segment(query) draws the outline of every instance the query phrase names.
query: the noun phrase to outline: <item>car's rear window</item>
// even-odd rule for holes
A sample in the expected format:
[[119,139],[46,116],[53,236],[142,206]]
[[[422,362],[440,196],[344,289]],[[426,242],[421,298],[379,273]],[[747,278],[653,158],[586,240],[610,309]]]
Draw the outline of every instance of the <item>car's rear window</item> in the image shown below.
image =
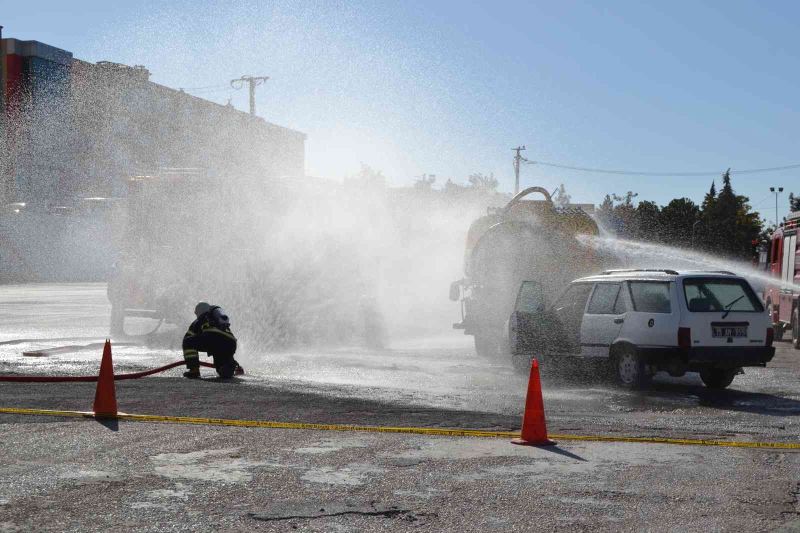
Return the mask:
[[764,312],[763,306],[747,281],[743,279],[705,278],[686,278],[683,282],[685,296],[689,312]]
[[639,312],[662,313],[671,313],[669,282],[647,281],[630,281],[629,286],[630,294],[633,305],[635,311]]

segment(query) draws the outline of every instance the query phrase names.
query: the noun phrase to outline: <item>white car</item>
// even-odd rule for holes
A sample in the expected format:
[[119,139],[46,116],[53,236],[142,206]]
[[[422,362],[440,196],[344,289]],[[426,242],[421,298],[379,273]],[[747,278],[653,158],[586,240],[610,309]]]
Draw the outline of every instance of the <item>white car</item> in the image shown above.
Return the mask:
[[575,356],[608,360],[619,384],[631,388],[642,387],[659,370],[677,377],[689,372],[698,372],[706,387],[720,389],[727,387],[744,366],[766,366],[774,354],[772,325],[762,302],[746,279],[729,272],[679,272],[672,270],[613,270],[572,281],[553,304],[546,304],[542,287],[538,282],[524,281],[520,287],[514,311],[509,320],[509,340],[516,368],[528,368],[531,356]]

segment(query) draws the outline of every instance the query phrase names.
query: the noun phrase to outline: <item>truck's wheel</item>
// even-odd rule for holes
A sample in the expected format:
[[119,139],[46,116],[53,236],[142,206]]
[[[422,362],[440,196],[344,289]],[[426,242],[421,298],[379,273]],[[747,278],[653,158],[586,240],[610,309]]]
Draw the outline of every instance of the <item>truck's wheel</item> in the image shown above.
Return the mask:
[[611,359],[616,380],[619,385],[625,388],[632,389],[640,389],[647,385],[650,377],[647,373],[643,358],[638,353],[634,348],[622,348]]
[[474,334],[474,344],[476,353],[481,357],[488,359],[494,359],[497,351],[497,345],[491,336],[484,334]]
[[[773,324],[774,338],[775,341],[782,341],[784,334],[784,328],[780,322],[776,322]],[[772,320],[773,312],[773,306],[771,302],[767,302],[767,312],[769,317],[770,315],[770,320]]]
[[796,307],[792,315],[792,344],[795,349],[800,349],[800,312]]
[[707,388],[718,390],[724,389],[730,385],[737,373],[737,369],[707,369],[700,372],[700,376]]
[[113,337],[121,337],[125,335],[124,330],[124,306],[112,304],[110,319],[110,335]]

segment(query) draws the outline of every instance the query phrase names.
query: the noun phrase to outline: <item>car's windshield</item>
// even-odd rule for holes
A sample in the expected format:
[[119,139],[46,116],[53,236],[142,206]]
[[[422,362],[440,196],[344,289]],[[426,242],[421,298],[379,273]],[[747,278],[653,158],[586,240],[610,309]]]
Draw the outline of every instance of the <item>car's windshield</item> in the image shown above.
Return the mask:
[[663,313],[671,313],[671,308],[669,286],[669,282],[645,281],[630,281],[629,286],[631,299],[633,303],[634,310],[638,312]]
[[694,312],[764,312],[763,306],[747,281],[742,279],[706,278],[686,278],[683,283],[685,296],[689,311]]

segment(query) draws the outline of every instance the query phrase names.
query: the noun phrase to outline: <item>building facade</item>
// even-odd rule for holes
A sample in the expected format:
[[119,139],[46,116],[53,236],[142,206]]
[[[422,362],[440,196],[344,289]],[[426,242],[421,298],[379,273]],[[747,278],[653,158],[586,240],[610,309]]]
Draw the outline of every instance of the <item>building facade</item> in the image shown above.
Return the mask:
[[297,131],[269,123],[259,117],[151,82],[147,68],[107,62],[91,63],[75,59],[71,53],[39,42],[4,38],[0,42],[0,58],[4,103],[2,120],[4,143],[1,171],[0,203],[25,202],[29,209],[71,205],[77,198],[125,195],[125,178],[142,174],[156,174],[163,168],[198,168],[221,179],[234,180],[241,176],[258,179],[303,176],[305,135]]
[[[304,176],[305,134],[267,122],[261,118],[154,83],[147,68],[107,62],[91,63],[74,58],[70,52],[38,42],[4,38],[0,35],[0,252],[0,282],[31,280],[104,280],[125,239],[128,211],[126,197],[131,177],[167,175],[186,171],[209,178],[207,189],[213,195],[218,182],[243,193]],[[175,197],[176,208],[193,209],[184,198]]]

